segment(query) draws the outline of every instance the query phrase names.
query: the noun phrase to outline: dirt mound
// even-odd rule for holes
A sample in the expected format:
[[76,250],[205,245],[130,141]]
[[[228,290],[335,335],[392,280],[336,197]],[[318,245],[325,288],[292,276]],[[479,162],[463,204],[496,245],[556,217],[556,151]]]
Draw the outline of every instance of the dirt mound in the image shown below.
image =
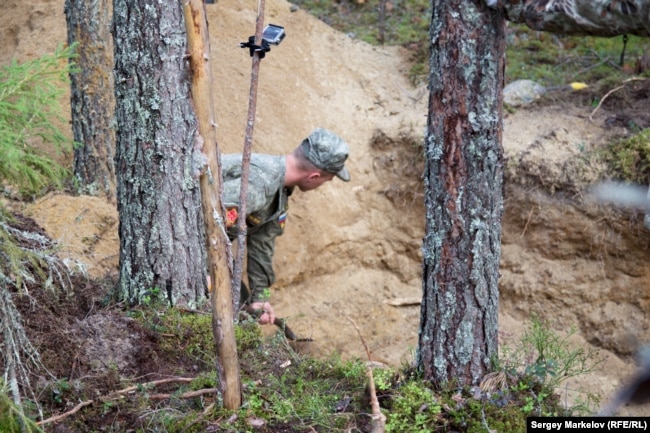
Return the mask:
[[[401,48],[376,48],[337,32],[283,0],[267,1],[266,20],[286,27],[288,36],[262,60],[253,151],[280,154],[289,151],[317,126],[337,131],[350,144],[350,184],[334,182],[314,192],[292,195],[290,215],[284,236],[278,240],[275,265],[279,279],[272,292],[276,313],[286,317],[294,331],[315,340],[298,349],[318,355],[340,352],[344,358],[366,356],[350,317],[356,321],[376,359],[394,365],[410,361],[416,344],[419,315],[418,303],[397,301],[421,298],[421,241],[424,234],[420,151],[426,119],[426,88],[412,88],[406,77],[407,57]],[[500,334],[502,343],[516,338],[532,311],[552,320],[561,331],[576,325],[582,334],[575,344],[594,344],[605,349],[606,361],[601,371],[582,380],[593,393],[608,393],[634,370],[629,356],[638,341],[650,341],[648,317],[648,235],[637,215],[613,211],[584,199],[584,188],[602,175],[603,167],[588,162],[587,155],[611,136],[624,134],[631,118],[636,125],[645,122],[646,98],[616,92],[589,120],[593,108],[582,103],[583,94],[564,98],[561,106],[545,99],[505,116],[506,196],[503,232]],[[223,152],[240,152],[244,139],[250,80],[250,56],[238,46],[253,32],[257,1],[207,5],[210,24],[219,144]],[[119,249],[116,209],[96,198],[56,195],[38,201],[24,210],[64,246],[63,253],[84,261],[92,277],[116,273]],[[0,21],[7,43],[0,52],[2,61],[15,56],[22,60],[49,52],[65,40],[64,0],[8,1]],[[116,323],[114,339],[129,331],[129,323]],[[108,317],[87,318],[85,326],[94,328]],[[626,111],[615,101],[627,95],[628,107]],[[136,361],[126,358],[126,370]]]
[[115,206],[100,198],[89,196],[68,196],[55,193],[47,195],[24,209],[25,214],[37,220],[42,227],[46,227],[49,236],[62,246],[61,257],[75,260],[84,264],[84,273],[93,278],[114,277],[118,271],[119,260],[118,213]]

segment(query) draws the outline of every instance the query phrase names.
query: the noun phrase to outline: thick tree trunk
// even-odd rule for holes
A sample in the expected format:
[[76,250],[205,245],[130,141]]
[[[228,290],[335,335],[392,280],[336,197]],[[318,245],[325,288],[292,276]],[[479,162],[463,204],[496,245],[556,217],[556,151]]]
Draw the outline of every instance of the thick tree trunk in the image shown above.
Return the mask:
[[78,43],[76,63],[79,69],[71,75],[71,94],[72,128],[75,142],[79,143],[74,152],[74,173],[82,192],[94,195],[105,195],[110,201],[115,202],[116,186],[114,167],[114,148],[115,134],[112,126],[115,104],[113,82],[113,45],[110,30],[110,22],[112,5],[110,0],[65,0],[65,10],[68,32],[68,44]]
[[114,0],[115,82],[117,132],[116,153],[117,195],[120,218],[120,288],[123,298],[134,304],[156,288],[166,295],[172,305],[194,308],[198,303],[205,300],[206,282],[205,238],[198,181],[199,169],[194,160],[200,161],[200,151],[193,148],[199,139],[196,118],[190,99],[185,26],[181,5],[179,1],[161,2],[150,0]]
[[490,10],[480,0],[433,0],[432,5],[429,114],[425,151],[425,183],[426,235],[424,241],[423,297],[417,356],[417,364],[426,379],[438,384],[456,381],[459,385],[476,384],[489,369],[491,358],[497,355],[498,287],[502,207],[502,92],[504,76],[505,20],[502,14]]

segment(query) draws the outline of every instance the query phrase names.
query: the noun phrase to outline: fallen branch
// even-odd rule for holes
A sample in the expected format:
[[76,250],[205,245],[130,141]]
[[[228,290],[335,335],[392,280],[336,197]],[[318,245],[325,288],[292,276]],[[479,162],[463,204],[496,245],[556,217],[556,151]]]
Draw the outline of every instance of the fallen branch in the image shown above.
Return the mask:
[[178,383],[188,383],[194,380],[196,378],[174,377],[162,379],[150,382],[139,384],[117,391],[111,393],[105,398],[110,398],[115,395],[121,395],[125,394],[145,388],[150,387],[154,387],[158,385],[175,382]]
[[43,425],[51,423],[56,422],[74,414],[84,407],[90,405],[94,403],[94,400],[88,400],[78,404],[71,410],[62,414],[40,421],[35,424],[39,425]]
[[421,298],[417,298],[413,297],[415,298],[397,298],[385,301],[386,304],[396,307],[409,306],[417,306],[421,304]]
[[[172,377],[136,385],[117,391],[110,393],[105,397],[96,399],[100,401],[105,401],[113,399],[118,396],[142,389],[148,387],[152,387],[163,384],[174,382],[188,383],[194,380],[194,378]],[[39,425],[43,425],[59,421],[74,414],[84,407],[93,404],[95,400],[87,400],[78,404],[71,410],[61,414],[40,421],[35,424]],[[204,394],[218,392],[213,388],[193,391],[180,395],[179,398],[190,398]],[[171,396],[171,394],[158,394],[148,397],[151,399],[164,399],[170,397],[161,397],[165,395]]]
[[213,394],[218,392],[218,388],[205,388],[207,389],[202,389],[194,391],[187,392],[180,395],[168,394],[154,394],[149,396],[149,399],[156,400],[161,400],[173,398],[192,398],[200,396],[206,394]]
[[619,90],[623,88],[628,82],[635,81],[643,81],[647,79],[648,78],[642,77],[632,77],[623,81],[623,84],[611,90],[606,94],[601,99],[598,104],[592,112],[589,117],[590,121],[594,122],[593,121],[593,115],[598,111],[602,104],[610,95]]
[[[372,369],[368,364],[367,369],[367,374],[369,382],[369,390],[372,413],[372,424],[371,433],[385,433],[386,416],[381,411],[376,394],[376,392],[372,370]],[[355,328],[366,351],[369,362],[372,362],[371,354],[367,345],[357,325],[354,320],[348,317],[348,320],[352,323]]]

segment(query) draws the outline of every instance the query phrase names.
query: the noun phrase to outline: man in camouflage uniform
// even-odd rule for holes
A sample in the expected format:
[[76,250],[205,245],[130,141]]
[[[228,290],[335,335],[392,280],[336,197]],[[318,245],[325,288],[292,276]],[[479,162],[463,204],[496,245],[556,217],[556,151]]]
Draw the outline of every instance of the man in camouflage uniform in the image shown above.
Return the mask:
[[643,37],[650,37],[650,0],[485,0],[488,6],[498,9],[503,8],[507,19],[512,22],[525,24],[534,30],[573,35],[587,35],[603,37],[610,37],[618,35],[635,35]]
[[[296,186],[302,191],[314,190],[335,176],[346,182],[350,181],[349,172],[344,165],[349,153],[348,146],[339,136],[325,129],[317,128],[290,154],[281,156],[258,154],[251,154],[246,210],[247,234],[247,271],[250,290],[242,284],[242,302],[250,304],[253,309],[263,311],[258,322],[262,324],[273,323],[275,319],[273,308],[269,300],[269,287],[276,281],[272,265],[275,238],[283,233],[287,215],[288,199]],[[222,156],[222,166],[224,197],[224,202],[227,212],[227,222],[228,234],[231,240],[237,237],[237,224],[242,168],[242,154],[228,154]]]

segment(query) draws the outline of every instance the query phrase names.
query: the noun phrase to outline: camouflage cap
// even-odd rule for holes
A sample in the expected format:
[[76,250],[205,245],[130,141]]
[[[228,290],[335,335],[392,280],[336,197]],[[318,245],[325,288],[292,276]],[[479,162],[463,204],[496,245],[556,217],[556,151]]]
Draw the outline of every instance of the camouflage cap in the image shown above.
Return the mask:
[[334,174],[342,180],[346,182],[350,181],[350,176],[348,170],[344,165],[349,153],[348,145],[338,136],[332,132],[322,128],[317,128],[301,143],[306,158],[318,168],[324,171]]

